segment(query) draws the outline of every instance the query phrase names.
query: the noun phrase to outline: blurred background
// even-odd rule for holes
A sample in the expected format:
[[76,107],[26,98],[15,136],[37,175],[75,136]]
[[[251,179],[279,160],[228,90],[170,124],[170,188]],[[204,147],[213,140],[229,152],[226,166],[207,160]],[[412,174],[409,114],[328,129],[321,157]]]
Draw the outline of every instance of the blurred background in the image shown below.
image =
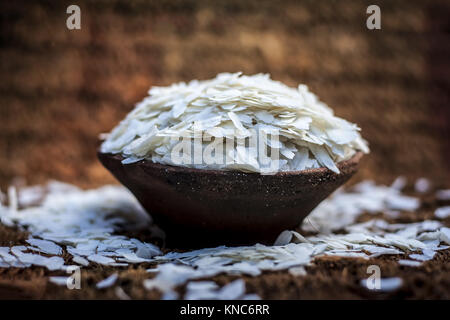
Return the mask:
[[[397,176],[404,175],[410,178],[428,177],[438,184],[448,184],[450,173],[450,77],[450,30],[448,1],[275,1],[253,0],[128,1],[124,0],[76,1],[15,1],[1,2],[0,14],[0,186],[4,191],[7,184],[42,183],[50,179],[59,179],[88,188],[115,181],[97,160],[98,134],[110,130],[144,97],[151,86],[214,77],[218,72],[270,73],[272,78],[294,86],[303,82],[340,116],[359,125],[372,150],[365,158],[355,180],[370,178],[388,184]],[[367,30],[366,25],[366,7],[376,3],[381,9],[381,30]],[[72,3],[81,7],[81,30],[66,29],[67,8]]]

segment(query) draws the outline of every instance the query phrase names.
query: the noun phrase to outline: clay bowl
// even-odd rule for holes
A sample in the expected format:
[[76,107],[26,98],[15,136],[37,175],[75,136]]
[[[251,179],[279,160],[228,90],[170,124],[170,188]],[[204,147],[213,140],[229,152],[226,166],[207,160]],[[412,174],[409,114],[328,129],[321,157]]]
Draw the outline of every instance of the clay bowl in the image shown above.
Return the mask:
[[125,165],[121,164],[122,156],[98,152],[98,156],[103,165],[124,185],[132,192],[152,217],[155,223],[166,232],[166,245],[185,248],[204,247],[219,245],[239,245],[260,243],[271,244],[283,230],[296,228],[302,221],[319,203],[350,178],[357,170],[362,153],[357,153],[351,159],[336,164],[342,173],[337,174],[325,168],[312,169],[303,171],[281,172],[271,175],[264,175],[234,171],[204,170],[157,164],[147,160]]

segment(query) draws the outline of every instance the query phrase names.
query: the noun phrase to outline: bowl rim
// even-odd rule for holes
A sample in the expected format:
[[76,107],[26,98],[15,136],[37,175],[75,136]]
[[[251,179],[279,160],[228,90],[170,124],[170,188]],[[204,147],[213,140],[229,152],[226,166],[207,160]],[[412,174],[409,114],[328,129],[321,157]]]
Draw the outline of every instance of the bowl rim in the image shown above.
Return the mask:
[[[339,175],[342,174],[343,169],[352,165],[358,164],[363,155],[363,151],[358,151],[350,158],[336,163],[336,165],[341,172],[340,174],[335,173],[326,167],[315,168],[303,170],[289,171],[279,171],[273,174],[263,174],[256,172],[248,172],[236,170],[203,169],[163,164],[154,162],[149,159],[145,159],[129,164],[122,164],[122,166],[144,166],[184,173],[219,175],[234,175],[238,174],[242,175],[265,176],[278,176],[303,175],[312,175],[323,174],[328,172],[332,174]],[[101,152],[99,148],[98,153],[99,156],[106,156],[114,159],[121,162],[124,158],[121,153],[114,154]]]

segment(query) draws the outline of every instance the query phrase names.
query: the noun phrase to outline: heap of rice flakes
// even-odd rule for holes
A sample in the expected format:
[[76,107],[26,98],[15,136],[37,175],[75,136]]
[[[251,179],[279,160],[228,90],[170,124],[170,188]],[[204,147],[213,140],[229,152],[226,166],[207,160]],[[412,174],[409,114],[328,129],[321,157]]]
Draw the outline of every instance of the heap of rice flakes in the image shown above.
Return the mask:
[[[326,167],[339,174],[336,163],[348,159],[358,151],[369,152],[366,141],[362,139],[356,125],[334,115],[332,110],[318,99],[304,84],[295,89],[273,80],[266,73],[246,77],[240,73],[222,73],[212,80],[183,82],[166,87],[153,87],[149,92],[149,96],[139,103],[118,126],[113,129],[101,146],[101,151],[105,153],[121,154],[124,158],[123,163],[131,163],[146,159],[159,163],[205,169],[234,170],[264,173],[268,169],[263,164],[260,154],[246,139],[258,138],[258,144],[267,148],[264,155],[273,160],[272,154],[277,154],[277,171],[291,171],[322,167]],[[182,137],[195,138],[200,131],[202,135],[202,148],[193,149],[193,156],[198,158],[198,152],[204,153],[208,145],[216,143],[215,153],[222,152],[224,161],[217,161],[213,163],[193,162],[180,163],[173,160],[172,152]],[[227,149],[227,142],[231,143],[233,150]]]

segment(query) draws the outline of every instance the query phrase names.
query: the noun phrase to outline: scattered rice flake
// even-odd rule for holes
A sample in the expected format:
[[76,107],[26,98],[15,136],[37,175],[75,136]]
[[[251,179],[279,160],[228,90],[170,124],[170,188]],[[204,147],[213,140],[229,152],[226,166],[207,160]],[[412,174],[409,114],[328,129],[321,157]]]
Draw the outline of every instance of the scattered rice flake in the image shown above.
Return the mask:
[[234,281],[229,283],[220,289],[218,296],[219,300],[235,300],[241,298],[245,293],[245,283],[242,279],[238,279]]
[[119,286],[118,286],[113,290],[115,291],[115,295],[121,300],[131,300],[130,296],[126,294],[126,292]]
[[[448,248],[439,243],[450,243],[450,230],[438,221],[425,221],[403,224],[391,224],[377,218],[361,223],[354,223],[357,216],[365,212],[381,212],[391,209],[391,198],[405,198],[398,188],[376,185],[372,182],[365,181],[349,190],[340,189],[330,198],[324,201],[310,216],[313,226],[322,232],[314,236],[305,237],[295,231],[285,231],[280,235],[277,246],[258,245],[242,247],[226,247],[208,248],[185,252],[170,252],[163,255],[156,246],[123,236],[116,233],[125,228],[130,230],[149,229],[150,220],[130,194],[123,187],[104,187],[99,189],[84,191],[66,184],[52,185],[53,190],[40,205],[16,211],[0,206],[0,219],[6,217],[21,227],[27,227],[33,237],[27,242],[35,247],[22,246],[0,247],[0,265],[10,267],[27,267],[34,265],[46,267],[51,270],[65,270],[64,260],[57,255],[64,245],[73,262],[85,265],[91,261],[113,267],[128,266],[124,261],[135,263],[151,262],[158,264],[157,268],[148,270],[156,273],[156,278],[145,280],[144,285],[147,289],[156,289],[162,291],[164,299],[174,299],[179,297],[174,289],[178,286],[222,273],[236,275],[258,276],[263,271],[288,270],[292,274],[301,275],[314,258],[321,255],[333,255],[345,257],[361,257],[367,259],[378,255],[408,253],[411,258],[432,259],[436,251]],[[46,250],[52,257],[29,253],[31,249]],[[253,295],[245,295],[245,290],[237,299],[258,299]],[[209,294],[213,298],[220,298],[221,287]],[[416,265],[418,261],[406,260],[402,264]],[[338,234],[332,233],[337,228],[346,232]],[[237,282],[235,292],[242,292]]]
[[410,253],[409,258],[420,261],[426,261],[433,260],[431,259],[434,258],[427,255],[415,254],[411,254]]
[[416,210],[420,205],[419,199],[412,197],[408,197],[400,193],[399,189],[403,188],[403,184],[407,182],[403,179],[399,178],[390,186],[375,185],[372,181],[364,181],[356,185],[350,191],[344,191],[344,188],[339,189],[326,199],[319,204],[311,213],[303,223],[302,228],[308,231],[318,231],[327,233],[344,228],[345,226],[353,224],[357,217],[366,212],[370,213],[389,212],[400,210],[411,211]]
[[[372,289],[368,286],[367,279],[365,279],[361,280],[360,285],[370,290],[382,291],[383,292],[389,292],[394,291],[402,287],[403,283],[402,279],[397,277],[393,277],[391,278],[382,278],[378,281],[380,281],[380,288],[378,289],[376,288]],[[376,279],[372,279],[370,280],[374,280]]]
[[17,259],[17,258],[11,254],[10,253],[10,248],[8,247],[0,247],[0,256],[2,259],[4,263],[12,263],[18,260]]
[[8,189],[8,201],[9,209],[12,211],[16,211],[18,210],[18,206],[17,189],[13,186],[9,186]]
[[116,272],[105,279],[97,283],[96,286],[97,289],[103,289],[108,288],[114,285],[118,278],[118,274]]
[[218,287],[217,284],[211,281],[207,281],[189,282],[186,287],[186,293],[183,299],[190,300],[238,300],[236,299],[256,300],[261,299],[256,295],[245,295],[245,283],[242,279],[238,279],[227,284],[221,288]]
[[102,255],[96,254],[95,254],[88,256],[87,259],[92,262],[98,263],[99,264],[108,265],[115,262],[115,260],[111,258]]
[[397,210],[413,211],[417,209],[420,205],[420,201],[418,199],[411,197],[405,196],[401,196],[397,195],[397,196],[387,198],[387,203],[390,209]]
[[0,187],[0,209],[4,203],[6,203],[7,198],[5,194],[2,191]]
[[422,264],[421,262],[417,261],[402,259],[398,261],[399,264],[404,266],[417,267],[421,266]]
[[397,177],[391,185],[391,187],[392,189],[401,190],[405,187],[407,183],[407,179],[405,177],[401,176],[399,177]]
[[26,241],[26,242],[38,248],[41,252],[54,255],[61,255],[62,253],[62,248],[53,242],[45,240],[31,238],[27,240]]
[[186,300],[209,300],[216,299],[217,295],[218,286],[215,282],[211,281],[199,281],[195,282],[189,282],[186,286],[186,292],[184,298]]
[[0,268],[9,268],[10,266],[11,265],[5,262],[4,261],[0,256]]
[[440,241],[444,242],[450,245],[450,228],[448,228],[444,227],[440,229]]
[[274,246],[281,246],[286,245],[291,242],[291,240],[293,236],[291,231],[285,230],[278,236],[274,243]]
[[307,273],[304,267],[300,266],[301,267],[293,267],[288,269],[289,273],[294,276],[306,276]]
[[80,256],[73,256],[72,261],[79,264],[84,266],[88,266],[89,265],[89,261],[86,259]]
[[391,277],[393,278],[382,278],[381,281],[381,291],[389,292],[390,291],[394,291],[400,288],[403,284],[403,280],[401,278],[395,277]]

